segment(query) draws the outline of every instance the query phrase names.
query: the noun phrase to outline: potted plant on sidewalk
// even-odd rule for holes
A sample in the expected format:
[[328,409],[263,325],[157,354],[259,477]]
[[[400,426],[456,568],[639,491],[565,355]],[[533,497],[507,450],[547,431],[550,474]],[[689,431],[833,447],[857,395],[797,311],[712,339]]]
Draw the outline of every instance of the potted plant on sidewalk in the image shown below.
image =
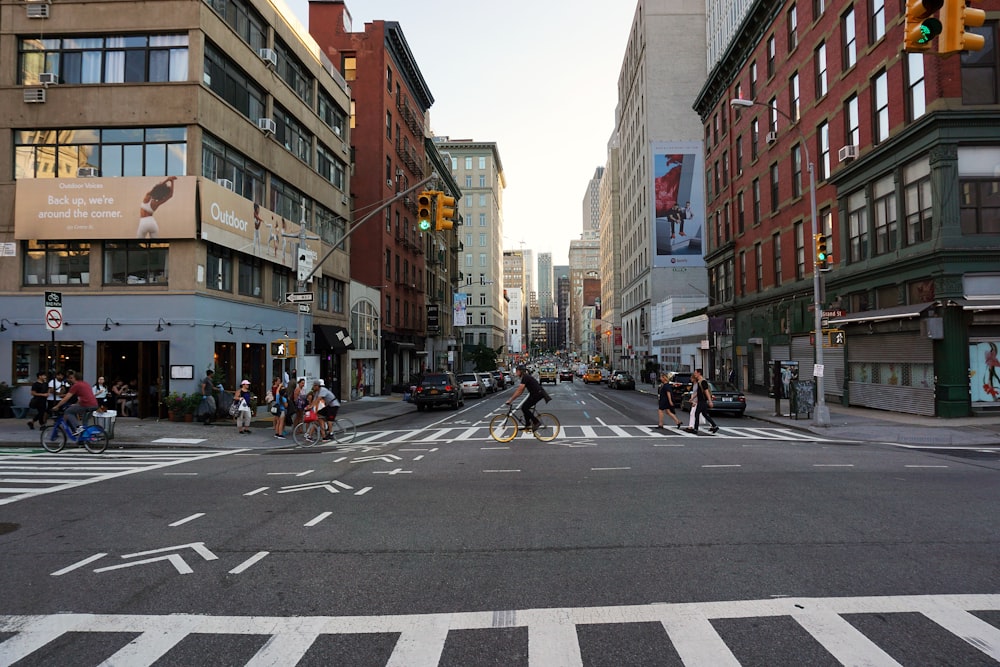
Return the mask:
[[195,413],[196,413],[202,400],[202,395],[199,393],[194,393],[184,396],[184,421],[189,422],[193,422]]
[[164,403],[168,412],[168,419],[171,421],[178,421],[183,418],[185,402],[185,395],[176,392],[172,392],[165,398]]

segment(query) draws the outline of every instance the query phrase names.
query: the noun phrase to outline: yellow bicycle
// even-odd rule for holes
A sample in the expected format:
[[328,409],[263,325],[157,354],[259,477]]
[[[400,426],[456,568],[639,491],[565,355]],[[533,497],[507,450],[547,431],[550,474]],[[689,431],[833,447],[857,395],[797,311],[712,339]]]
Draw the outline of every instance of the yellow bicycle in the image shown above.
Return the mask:
[[559,421],[552,413],[538,413],[531,409],[533,415],[541,424],[534,429],[528,428],[522,418],[517,413],[521,410],[510,404],[506,412],[494,416],[490,421],[489,430],[491,437],[498,442],[506,443],[516,438],[522,429],[531,431],[536,439],[545,442],[551,441],[558,437],[561,426]]

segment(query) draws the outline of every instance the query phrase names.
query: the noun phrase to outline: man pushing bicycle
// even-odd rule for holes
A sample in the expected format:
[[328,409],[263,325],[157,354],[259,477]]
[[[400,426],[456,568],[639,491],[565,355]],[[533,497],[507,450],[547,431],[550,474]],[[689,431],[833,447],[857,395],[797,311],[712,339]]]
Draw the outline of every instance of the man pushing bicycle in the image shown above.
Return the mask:
[[525,365],[521,364],[515,367],[515,372],[521,381],[511,397],[505,404],[510,405],[516,399],[527,390],[529,394],[528,398],[524,402],[521,407],[524,415],[524,422],[527,426],[529,430],[533,430],[541,425],[539,421],[534,415],[532,408],[541,400],[545,397],[545,391],[537,380],[528,372]]

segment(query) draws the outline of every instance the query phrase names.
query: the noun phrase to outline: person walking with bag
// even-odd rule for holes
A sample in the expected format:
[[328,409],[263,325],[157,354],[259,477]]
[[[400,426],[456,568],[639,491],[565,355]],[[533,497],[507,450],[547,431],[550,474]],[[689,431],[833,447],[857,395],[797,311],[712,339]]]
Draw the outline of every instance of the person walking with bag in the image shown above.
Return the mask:
[[713,398],[709,384],[703,375],[702,369],[696,369],[692,376],[694,383],[694,390],[697,396],[697,404],[692,407],[692,413],[694,416],[693,428],[685,429],[690,432],[697,433],[700,419],[703,415],[707,423],[711,424],[709,431],[714,434],[718,432],[719,428],[710,415],[709,410],[713,405]]
[[214,393],[213,376],[215,372],[211,369],[207,369],[205,378],[201,381],[200,386],[202,397],[202,401],[199,406],[198,413],[200,419],[204,425],[210,425],[214,420],[216,415],[217,409]]
[[658,391],[658,424],[657,428],[664,429],[664,416],[667,415],[675,422],[675,427],[681,428],[682,422],[677,417],[674,411],[676,407],[674,403],[672,389],[669,383],[669,378],[668,373],[664,372],[660,374],[660,385]]
[[250,406],[252,401],[252,397],[249,380],[244,379],[241,383],[240,389],[236,396],[238,403],[238,408],[236,416],[236,425],[239,434],[250,434],[250,427],[252,416],[252,412]]

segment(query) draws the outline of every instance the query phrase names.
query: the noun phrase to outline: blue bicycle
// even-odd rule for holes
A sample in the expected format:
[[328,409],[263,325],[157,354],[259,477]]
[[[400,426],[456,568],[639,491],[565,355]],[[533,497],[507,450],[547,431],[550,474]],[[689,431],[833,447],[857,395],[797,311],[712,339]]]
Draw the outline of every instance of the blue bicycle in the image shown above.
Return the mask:
[[[46,426],[41,433],[41,443],[45,450],[54,453],[60,452],[66,445],[68,441],[84,446],[88,452],[95,454],[103,453],[108,445],[108,436],[102,427],[95,425],[86,426],[79,436],[74,435],[69,425],[64,419],[64,411],[55,414],[55,422],[50,426]],[[86,423],[91,417],[92,412],[88,412],[83,416],[82,423]]]

